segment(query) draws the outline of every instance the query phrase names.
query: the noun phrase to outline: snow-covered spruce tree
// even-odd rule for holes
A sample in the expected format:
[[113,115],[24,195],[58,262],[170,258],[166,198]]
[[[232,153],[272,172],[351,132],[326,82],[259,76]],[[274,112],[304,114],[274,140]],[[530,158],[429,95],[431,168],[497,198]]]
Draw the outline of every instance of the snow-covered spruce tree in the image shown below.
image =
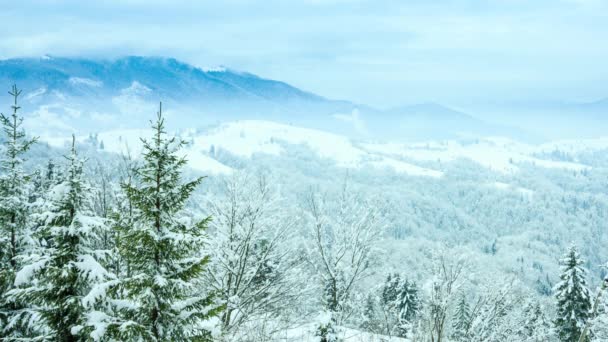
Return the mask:
[[389,273],[381,289],[380,298],[380,303],[382,322],[382,333],[388,336],[392,336],[396,326],[397,326],[397,322],[398,316],[396,311],[397,301],[399,297],[399,288],[401,283],[401,279],[399,273],[391,274]]
[[296,220],[288,216],[288,208],[280,208],[281,197],[271,186],[266,176],[260,175],[252,177],[236,173],[223,181],[223,195],[215,197],[206,204],[213,219],[210,225],[211,234],[209,247],[212,258],[206,276],[207,284],[215,290],[220,300],[227,304],[220,316],[223,332],[227,339],[235,334],[242,335],[254,326],[260,327],[262,321],[271,321],[278,325],[279,318],[286,319],[306,287],[300,283],[301,267],[295,247],[291,244]]
[[83,162],[76,154],[75,143],[73,139],[71,153],[66,157],[68,161],[67,169],[47,195],[43,211],[35,215],[40,224],[33,236],[41,243],[24,260],[23,268],[16,275],[15,284],[17,288],[9,292],[10,296],[29,303],[39,314],[45,327],[43,335],[36,338],[57,341],[77,341],[84,338],[80,333],[80,328],[85,321],[88,308],[84,300],[96,283],[104,281],[113,276],[106,272],[100,261],[105,255],[105,251],[96,249],[99,232],[106,228],[104,220],[94,215],[91,204],[91,189],[83,177]]
[[397,273],[393,274],[388,274],[387,278],[382,288],[381,299],[382,305],[388,307],[394,304],[398,297],[398,293],[401,280],[400,275]]
[[[121,303],[116,308],[117,317],[108,317],[100,314],[93,318],[103,318],[104,330],[113,338],[127,341],[195,341],[211,339],[207,320],[217,315],[223,307],[215,305],[213,296],[203,290],[202,281],[209,258],[205,253],[205,232],[210,218],[192,224],[188,219],[180,215],[192,193],[201,182],[202,177],[182,184],[180,169],[185,166],[186,160],[178,155],[179,149],[183,147],[184,142],[166,136],[164,119],[161,105],[156,120],[152,125],[155,134],[151,140],[143,140],[143,163],[135,172],[136,182],[124,185],[124,190],[134,209],[133,226],[122,232],[119,248],[123,259],[128,265],[130,272],[121,279],[113,303]],[[91,324],[101,324],[93,319]]]
[[13,287],[15,275],[21,266],[20,255],[24,253],[27,245],[26,240],[29,236],[28,223],[29,207],[31,188],[30,179],[23,169],[24,155],[35,142],[36,138],[27,138],[22,126],[23,118],[18,116],[18,97],[22,92],[14,85],[9,93],[13,98],[14,102],[12,106],[13,113],[9,116],[0,113],[0,123],[4,134],[2,154],[0,161],[0,340],[4,337],[20,337],[23,333],[23,323],[28,320],[29,310],[19,303],[9,299],[6,295]]
[[420,301],[416,284],[406,279],[395,273],[394,275],[389,274],[381,292],[381,303],[384,329],[383,330],[384,334],[391,336],[406,337],[411,330],[412,324],[420,310]]
[[581,333],[590,314],[591,306],[591,298],[589,289],[587,288],[586,269],[582,266],[584,262],[578,252],[576,246],[571,246],[560,262],[562,271],[559,282],[555,287],[555,293],[557,312],[556,318],[554,322],[557,334],[561,341],[572,342],[578,341]]
[[468,341],[469,330],[471,322],[471,311],[466,298],[464,291],[460,294],[460,298],[457,303],[452,317],[452,339],[455,341]]
[[110,244],[112,247],[111,259],[108,266],[119,278],[127,277],[131,275],[129,266],[127,260],[123,259],[119,249],[122,235],[131,228],[134,224],[135,211],[137,211],[130,198],[122,188],[127,188],[135,186],[135,177],[134,172],[137,168],[137,164],[128,151],[121,155],[120,162],[117,168],[118,182],[110,184],[113,204],[110,209],[109,215],[111,224],[111,239]]
[[361,324],[360,327],[365,331],[373,333],[381,333],[383,328],[382,320],[379,311],[379,301],[380,301],[375,292],[371,292],[366,296],[365,305],[362,314]]
[[412,328],[414,320],[416,319],[421,309],[421,301],[418,292],[418,288],[415,282],[405,279],[401,284],[396,307],[398,315],[397,336],[402,337],[407,337]]

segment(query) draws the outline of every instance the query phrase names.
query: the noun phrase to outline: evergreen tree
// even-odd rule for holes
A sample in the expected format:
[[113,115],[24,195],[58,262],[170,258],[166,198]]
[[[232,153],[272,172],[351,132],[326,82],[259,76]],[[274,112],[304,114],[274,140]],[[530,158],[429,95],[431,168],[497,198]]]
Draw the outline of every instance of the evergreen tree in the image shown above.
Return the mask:
[[366,296],[365,305],[362,314],[362,319],[361,328],[365,331],[373,333],[379,333],[382,328],[382,323],[379,319],[378,306],[378,299],[375,293],[370,293]]
[[389,274],[382,289],[381,299],[383,306],[389,307],[394,305],[395,301],[398,299],[398,295],[399,287],[401,280],[399,274],[395,273],[396,274]]
[[214,305],[214,297],[202,291],[202,279],[209,258],[203,253],[205,246],[205,230],[210,218],[191,224],[180,215],[192,193],[203,179],[199,178],[182,184],[180,169],[185,166],[187,160],[177,155],[184,142],[166,136],[162,107],[153,126],[155,136],[150,140],[143,140],[143,165],[134,171],[138,184],[123,184],[126,195],[134,207],[133,226],[122,232],[119,248],[123,258],[129,267],[129,273],[120,282],[119,290],[115,292],[117,302],[122,303],[117,309],[118,318],[107,319],[106,330],[119,340],[170,341],[206,340],[211,338],[204,321],[216,315],[222,308]]
[[584,262],[581,258],[575,246],[571,246],[561,262],[562,272],[560,276],[560,280],[555,288],[557,304],[557,316],[554,323],[558,335],[561,341],[574,342],[578,341],[582,330],[590,314],[591,304],[590,293],[587,287],[586,276],[587,271],[582,265]]
[[420,301],[418,296],[418,292],[416,284],[405,279],[402,280],[401,276],[397,273],[388,275],[381,292],[381,303],[385,320],[384,324],[385,328],[385,333],[390,335],[394,334],[400,337],[406,337],[411,328],[412,323],[417,316],[420,310]]
[[332,316],[333,313],[330,311],[323,311],[317,318],[317,328],[315,332],[315,336],[318,337],[319,342],[337,342],[341,340],[337,337],[337,332],[335,326],[335,320]]
[[456,341],[469,341],[468,333],[471,323],[471,311],[466,299],[464,292],[463,292],[456,306],[452,319],[452,338]]
[[27,316],[28,311],[20,304],[8,299],[6,295],[13,287],[15,274],[21,266],[19,257],[24,251],[28,234],[28,218],[31,186],[29,177],[25,173],[23,169],[24,155],[37,140],[27,138],[22,126],[23,118],[18,117],[18,98],[22,91],[14,85],[9,93],[13,98],[14,102],[12,106],[13,113],[9,116],[0,113],[0,123],[4,134],[2,156],[0,160],[0,340],[4,336],[10,336],[19,337],[21,324]]
[[414,320],[417,316],[420,310],[420,301],[418,295],[418,290],[416,284],[405,279],[400,285],[400,290],[397,296],[396,309],[398,316],[397,335],[401,337],[406,337]]
[[74,138],[71,151],[67,157],[68,167],[56,185],[52,186],[45,200],[44,211],[35,216],[40,223],[34,237],[41,243],[30,255],[24,258],[24,266],[16,275],[15,284],[18,288],[8,293],[14,298],[25,301],[37,310],[47,329],[40,338],[56,341],[76,341],[81,339],[80,329],[87,319],[88,305],[94,301],[95,294],[90,293],[95,284],[112,277],[99,262],[105,251],[95,249],[99,232],[105,228],[105,221],[93,214],[91,203],[91,190],[83,176],[83,161],[76,154]]

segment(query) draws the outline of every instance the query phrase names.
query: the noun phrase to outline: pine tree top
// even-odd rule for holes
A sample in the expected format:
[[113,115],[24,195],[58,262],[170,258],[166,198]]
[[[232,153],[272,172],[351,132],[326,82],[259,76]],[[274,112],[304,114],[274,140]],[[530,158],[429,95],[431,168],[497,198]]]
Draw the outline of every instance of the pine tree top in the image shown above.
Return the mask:
[[28,151],[31,146],[37,141],[37,138],[26,139],[26,131],[22,128],[23,118],[18,116],[18,111],[21,107],[18,104],[18,98],[22,91],[18,89],[16,85],[14,85],[9,93],[13,98],[14,103],[11,107],[13,111],[11,115],[6,115],[0,112],[0,123],[6,138],[4,142],[7,155],[3,158],[0,167],[6,171],[12,170],[18,165],[22,163],[22,161],[19,156]]

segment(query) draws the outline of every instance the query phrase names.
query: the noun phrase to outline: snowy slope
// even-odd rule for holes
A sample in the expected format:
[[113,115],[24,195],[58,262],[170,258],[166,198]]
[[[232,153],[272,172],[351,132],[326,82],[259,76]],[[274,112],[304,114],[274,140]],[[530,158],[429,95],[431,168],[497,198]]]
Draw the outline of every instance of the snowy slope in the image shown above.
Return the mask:
[[[143,130],[134,129],[130,130],[118,130],[99,133],[97,139],[103,143],[105,151],[121,154],[129,154],[135,157],[141,153],[142,147],[141,138],[149,138],[150,130]],[[231,168],[204,154],[195,152],[191,147],[182,150],[182,154],[187,158],[189,166],[196,170],[212,174],[227,174],[233,171]],[[40,138],[55,147],[63,147],[69,142],[64,139],[44,137]],[[77,141],[84,142],[89,137],[78,137]]]
[[[573,141],[567,141],[538,145],[528,145],[504,138],[487,138],[468,141],[449,140],[445,141],[431,141],[423,143],[392,143],[388,142],[358,143],[347,137],[327,132],[268,121],[254,120],[243,120],[224,123],[203,132],[192,130],[181,132],[182,137],[191,143],[184,150],[191,167],[198,170],[214,174],[230,173],[232,169],[216,160],[212,152],[221,150],[242,158],[250,158],[256,154],[265,154],[279,156],[288,152],[290,145],[304,145],[319,157],[333,162],[339,167],[354,169],[368,168],[385,169],[412,176],[441,177],[444,172],[421,166],[430,162],[447,163],[461,159],[467,159],[493,171],[504,173],[513,173],[518,171],[523,164],[531,164],[539,167],[581,171],[591,167],[580,163],[545,159],[541,155],[556,150],[577,152],[583,149],[599,149],[608,148],[608,139],[602,139],[583,141],[580,145]],[[128,129],[98,133],[98,140],[103,141],[106,151],[138,155],[141,148],[140,138],[148,135],[150,130]],[[65,145],[65,139],[45,138],[52,145]]]
[[533,146],[502,138],[485,138],[466,143],[458,141],[449,141],[405,144],[401,143],[375,143],[365,144],[364,147],[367,151],[392,156],[397,156],[414,160],[448,162],[460,159],[468,159],[492,170],[505,173],[510,173],[518,171],[520,163],[527,163],[546,168],[556,168],[580,171],[590,167],[585,165],[577,163],[540,159],[534,155],[546,149],[550,145]]
[[209,150],[212,146],[226,150],[233,154],[244,157],[250,157],[256,153],[262,153],[278,155],[284,152],[283,143],[295,145],[305,145],[315,152],[319,157],[335,161],[338,166],[346,168],[358,168],[368,166],[391,169],[397,172],[417,176],[439,177],[443,174],[439,171],[428,169],[392,158],[381,156],[364,150],[356,146],[349,138],[342,136],[317,130],[298,127],[265,121],[248,120],[226,123],[221,125],[207,134],[196,137],[194,145],[203,150]]
[[[338,167],[349,168],[357,168],[372,167],[378,169],[388,169],[396,172],[414,176],[435,177],[442,177],[442,172],[425,168],[409,163],[366,151],[356,146],[349,138],[342,136],[317,130],[286,125],[273,122],[249,120],[225,123],[207,132],[191,135],[187,132],[184,138],[192,142],[182,151],[187,157],[190,167],[197,170],[214,174],[223,174],[230,173],[232,169],[216,160],[210,155],[208,151],[221,149],[237,156],[249,158],[258,153],[278,156],[286,152],[286,145],[305,145],[321,158],[335,162]],[[150,130],[131,129],[129,130],[117,130],[99,133],[96,138],[103,142],[105,151],[120,153],[129,153],[135,156],[141,151],[141,143],[140,138],[146,138],[150,134]],[[41,137],[50,144],[59,147],[66,145],[67,140],[48,137]],[[78,137],[78,141],[85,141],[87,137]]]
[[[345,100],[334,100],[299,89],[286,83],[223,67],[203,68],[170,58],[131,56],[113,59],[68,58],[45,56],[41,58],[19,58],[0,60],[0,84],[11,85],[15,83],[23,90],[22,105],[24,114],[38,123],[43,122],[54,127],[32,124],[27,129],[36,134],[55,132],[63,134],[96,130],[112,130],[118,127],[141,128],[156,111],[160,100],[168,110],[176,113],[171,118],[171,124],[181,128],[242,119],[257,119],[288,123],[356,137],[390,137],[404,141],[414,141],[432,139],[447,139],[465,136],[503,135],[520,138],[521,131],[506,127],[499,127],[467,114],[435,103],[423,103],[385,110]],[[0,91],[0,103],[11,103],[6,91]]]
[[550,153],[554,151],[561,151],[567,153],[577,153],[585,151],[593,151],[604,150],[608,149],[608,137],[601,138],[592,139],[564,140],[560,140],[543,144],[539,148],[539,152]]

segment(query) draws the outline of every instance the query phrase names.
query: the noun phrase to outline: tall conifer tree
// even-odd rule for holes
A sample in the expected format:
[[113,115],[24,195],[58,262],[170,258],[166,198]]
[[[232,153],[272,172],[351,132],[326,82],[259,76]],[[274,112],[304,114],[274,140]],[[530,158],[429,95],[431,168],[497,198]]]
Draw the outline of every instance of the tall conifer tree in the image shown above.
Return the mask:
[[106,227],[104,220],[94,215],[91,208],[91,190],[83,175],[83,160],[76,155],[75,140],[73,138],[71,153],[65,157],[68,161],[67,169],[50,189],[46,196],[41,212],[34,216],[40,224],[34,235],[39,244],[24,260],[24,265],[15,278],[16,288],[8,293],[11,297],[28,303],[41,317],[43,325],[36,330],[42,334],[36,338],[63,342],[76,341],[81,340],[80,328],[87,318],[87,302],[91,302],[90,296],[95,284],[112,277],[98,260],[104,256],[104,251],[96,249],[99,232]]
[[180,215],[192,193],[201,182],[202,178],[183,183],[181,179],[181,170],[187,161],[177,154],[184,145],[183,141],[167,137],[161,105],[156,121],[152,125],[155,134],[151,140],[143,140],[143,164],[135,170],[136,182],[122,185],[133,207],[133,226],[122,230],[119,247],[124,261],[129,265],[129,273],[121,281],[120,290],[116,291],[117,299],[129,303],[118,308],[118,324],[108,326],[108,331],[122,340],[167,341],[194,341],[211,339],[205,321],[219,312],[222,308],[214,304],[213,296],[202,291],[202,277],[209,257],[204,254],[205,244],[205,230],[210,218],[193,223],[187,222]]
[[36,138],[27,138],[26,134],[22,127],[23,118],[18,116],[19,105],[17,100],[22,91],[14,85],[9,93],[13,98],[12,115],[8,116],[0,113],[0,123],[4,134],[2,155],[0,161],[0,341],[3,336],[20,336],[19,327],[21,322],[27,315],[27,309],[8,298],[6,294],[13,288],[14,278],[21,265],[19,256],[24,252],[28,235],[28,229],[27,225],[29,209],[30,181],[23,168],[24,155],[35,142]]
[[555,321],[555,325],[557,333],[561,341],[572,342],[578,341],[582,330],[590,314],[591,304],[590,293],[587,287],[586,274],[586,269],[582,266],[584,262],[581,258],[575,246],[571,246],[566,254],[561,261],[561,267],[562,271],[559,282],[555,287],[557,306],[557,313]]
[[466,299],[465,293],[462,293],[458,302],[455,309],[454,314],[452,318],[452,338],[456,341],[468,341],[469,339],[468,333],[471,323],[471,311]]

